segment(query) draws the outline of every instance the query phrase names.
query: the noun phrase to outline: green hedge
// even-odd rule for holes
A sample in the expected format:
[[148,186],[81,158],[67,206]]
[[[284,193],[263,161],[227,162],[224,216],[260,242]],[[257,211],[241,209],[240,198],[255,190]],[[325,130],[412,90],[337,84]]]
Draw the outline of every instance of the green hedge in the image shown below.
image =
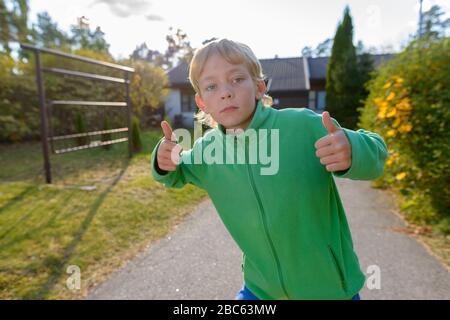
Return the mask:
[[437,40],[426,39],[414,41],[402,52],[381,67],[374,78],[368,84],[369,94],[364,107],[360,109],[361,114],[359,126],[373,130],[383,135],[390,151],[390,155],[386,163],[385,174],[379,181],[382,185],[400,190],[403,200],[401,208],[410,222],[418,224],[435,224],[435,229],[447,234],[450,232],[450,100],[450,38]]
[[[40,117],[35,74],[35,62],[32,54],[27,63],[13,58],[6,54],[0,52],[0,142],[16,142],[40,138]],[[107,54],[101,53],[86,49],[77,49],[74,54],[99,60],[133,66],[136,72],[130,77],[130,96],[133,113],[141,119],[144,111],[159,107],[168,91],[166,87],[168,79],[162,68],[146,62],[140,61],[122,60],[116,61]],[[73,77],[66,77],[45,73],[44,78],[46,100],[74,100],[97,101],[125,101],[125,90],[122,84],[101,82]],[[49,122],[55,135],[65,135],[77,132],[77,114],[82,113],[88,131],[102,130],[104,123],[104,116],[108,116],[109,125],[113,128],[122,127],[126,125],[126,110],[117,108],[92,108],[84,106],[59,106],[51,108],[51,117]],[[110,70],[100,66],[95,66],[78,61],[65,59],[50,55],[42,54],[42,66],[49,68],[60,68],[115,77],[124,77],[123,71]],[[145,124],[144,120],[141,125]]]

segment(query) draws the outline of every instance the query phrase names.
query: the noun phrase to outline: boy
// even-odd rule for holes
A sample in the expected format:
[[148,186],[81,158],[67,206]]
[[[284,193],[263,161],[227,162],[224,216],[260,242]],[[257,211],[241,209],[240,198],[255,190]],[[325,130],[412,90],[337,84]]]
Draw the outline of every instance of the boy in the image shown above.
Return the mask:
[[[168,187],[178,188],[191,183],[207,191],[224,224],[243,253],[244,286],[240,293],[239,298],[280,299],[357,299],[365,280],[354,251],[350,232],[333,176],[362,180],[375,179],[381,175],[387,155],[386,145],[379,135],[363,130],[355,131],[343,128],[326,112],[321,116],[306,108],[276,110],[267,105],[266,87],[260,64],[249,47],[243,44],[225,39],[211,41],[195,51],[190,67],[190,80],[196,92],[196,103],[202,111],[198,118],[214,127],[195,142],[192,150],[182,151],[168,123],[161,123],[164,134],[152,153],[152,173],[154,178]],[[248,161],[267,146],[279,163],[274,170],[264,171],[265,161],[252,162]],[[249,139],[250,145],[234,141]],[[236,155],[245,163],[233,161]]]

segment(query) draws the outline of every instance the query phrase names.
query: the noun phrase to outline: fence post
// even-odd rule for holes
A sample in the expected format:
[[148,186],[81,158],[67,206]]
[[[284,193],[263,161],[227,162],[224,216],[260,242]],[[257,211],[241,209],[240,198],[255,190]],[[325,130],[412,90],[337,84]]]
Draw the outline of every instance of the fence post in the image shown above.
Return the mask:
[[46,183],[52,183],[52,179],[50,161],[49,155],[48,134],[48,125],[46,109],[46,102],[44,86],[42,72],[40,54],[39,50],[34,50],[36,62],[35,64],[36,68],[36,76],[39,101],[40,115],[41,133],[41,137],[42,147],[44,159],[44,166],[46,178]]
[[131,158],[133,153],[133,149],[132,130],[132,118],[131,120],[132,112],[132,107],[130,98],[129,85],[130,87],[129,73],[125,71],[125,84],[126,94],[127,112],[128,132],[128,139],[129,153],[129,157]]

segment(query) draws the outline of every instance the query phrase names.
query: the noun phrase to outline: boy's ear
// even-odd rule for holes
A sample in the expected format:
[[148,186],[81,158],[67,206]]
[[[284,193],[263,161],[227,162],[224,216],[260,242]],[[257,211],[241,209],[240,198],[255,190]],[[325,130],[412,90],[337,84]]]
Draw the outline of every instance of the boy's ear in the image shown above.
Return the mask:
[[266,92],[266,90],[267,88],[264,80],[258,80],[256,84],[256,90],[257,88],[256,96],[257,100],[260,100]]
[[205,107],[203,99],[197,94],[195,94],[195,100],[197,105],[201,111],[205,112]]

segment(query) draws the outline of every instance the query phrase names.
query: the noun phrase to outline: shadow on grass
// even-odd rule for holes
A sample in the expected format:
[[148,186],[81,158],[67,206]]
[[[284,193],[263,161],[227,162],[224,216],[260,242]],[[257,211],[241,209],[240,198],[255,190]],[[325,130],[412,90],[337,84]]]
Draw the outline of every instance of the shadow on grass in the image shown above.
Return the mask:
[[[24,201],[27,196],[33,191],[36,189],[36,186],[29,185],[31,186],[28,186],[18,194],[16,195],[12,198],[4,205],[1,207],[0,208],[0,214],[2,214],[2,212],[6,211],[16,204],[18,204],[22,201]],[[0,237],[1,239],[1,235]]]
[[128,167],[130,162],[128,159],[125,165],[117,176],[106,190],[102,192],[92,205],[91,209],[83,221],[78,231],[74,234],[73,239],[64,250],[60,257],[56,258],[50,258],[51,261],[45,261],[44,264],[48,266],[51,270],[46,282],[38,289],[32,289],[28,292],[24,294],[23,299],[43,299],[47,298],[55,286],[63,275],[66,275],[66,266],[76,248],[81,241],[83,236],[86,232],[97,212],[107,196],[120,180]]
[[[14,245],[21,241],[31,238],[38,233],[43,230],[51,226],[58,216],[64,212],[61,210],[56,210],[48,220],[45,224],[33,229],[18,237],[13,237],[10,241],[0,245],[0,250],[3,250],[12,245]],[[25,214],[7,230],[0,235],[0,241],[4,238],[22,223],[23,223],[33,215],[35,207],[40,205],[39,202],[36,206],[28,210],[29,211]],[[63,203],[67,203],[73,196],[73,194],[69,194],[64,198]]]

